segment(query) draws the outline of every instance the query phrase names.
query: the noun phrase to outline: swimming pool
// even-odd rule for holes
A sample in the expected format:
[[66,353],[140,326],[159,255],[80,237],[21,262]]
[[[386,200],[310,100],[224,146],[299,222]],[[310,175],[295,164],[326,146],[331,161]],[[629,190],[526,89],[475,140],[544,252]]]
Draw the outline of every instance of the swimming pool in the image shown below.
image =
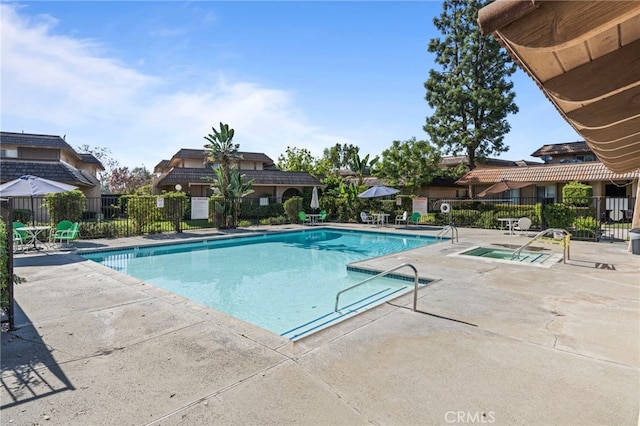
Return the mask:
[[437,241],[431,237],[348,230],[316,229],[291,232],[219,239],[188,243],[106,251],[84,252],[82,256],[111,268],[291,339],[295,339],[328,326],[413,289],[413,281],[386,277],[375,280],[341,295],[339,312],[333,312],[336,293],[371,276],[346,266],[353,262],[432,244]]

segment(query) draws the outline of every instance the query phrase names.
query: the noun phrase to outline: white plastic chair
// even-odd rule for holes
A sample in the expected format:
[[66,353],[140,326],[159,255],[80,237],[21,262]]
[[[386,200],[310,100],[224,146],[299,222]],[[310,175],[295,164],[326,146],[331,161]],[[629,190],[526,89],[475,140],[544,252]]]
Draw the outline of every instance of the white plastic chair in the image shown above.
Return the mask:
[[517,222],[512,229],[524,232],[525,235],[530,228],[532,224],[531,220],[527,217],[521,217]]
[[407,211],[403,211],[405,212],[401,215],[397,215],[395,219],[395,224],[398,225],[404,223],[406,226],[407,224],[408,217],[408,213]]
[[362,211],[360,214],[362,222],[366,224],[375,224],[375,219],[368,215],[366,212]]

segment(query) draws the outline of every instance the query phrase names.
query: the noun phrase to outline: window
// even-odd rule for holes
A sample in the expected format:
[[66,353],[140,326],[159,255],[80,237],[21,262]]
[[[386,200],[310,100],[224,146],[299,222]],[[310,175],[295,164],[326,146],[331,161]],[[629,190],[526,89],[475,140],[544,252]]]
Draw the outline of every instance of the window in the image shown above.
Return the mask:
[[468,198],[468,190],[466,189],[456,189],[456,198]]
[[556,197],[556,187],[555,183],[550,185],[544,186],[537,186],[536,190],[537,196],[538,201],[541,201],[545,199],[555,199]]
[[19,157],[18,156],[18,151],[15,149],[1,149],[0,152],[0,157],[15,158]]
[[507,191],[504,193],[508,196],[506,198],[510,199],[511,203],[517,204],[519,203],[520,193],[520,189],[512,189]]

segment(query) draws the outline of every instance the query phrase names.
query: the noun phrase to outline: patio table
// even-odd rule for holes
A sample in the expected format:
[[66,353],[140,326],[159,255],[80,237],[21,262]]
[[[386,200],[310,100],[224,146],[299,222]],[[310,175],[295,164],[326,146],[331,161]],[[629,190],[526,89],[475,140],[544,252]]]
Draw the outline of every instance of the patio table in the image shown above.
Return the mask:
[[506,227],[507,226],[509,230],[509,235],[515,235],[514,231],[513,233],[513,228],[519,219],[517,218],[499,218],[498,221],[502,223],[507,223]]
[[31,238],[33,242],[33,250],[40,250],[44,248],[44,245],[39,240],[37,236],[46,230],[50,230],[52,226],[25,226],[15,229],[27,232]]
[[318,220],[321,215],[319,214],[307,214],[305,215],[309,218],[311,226],[312,225],[314,225],[318,224]]
[[391,214],[385,213],[372,213],[372,215],[376,218],[375,222],[376,226],[387,226],[388,224],[388,219],[390,215]]

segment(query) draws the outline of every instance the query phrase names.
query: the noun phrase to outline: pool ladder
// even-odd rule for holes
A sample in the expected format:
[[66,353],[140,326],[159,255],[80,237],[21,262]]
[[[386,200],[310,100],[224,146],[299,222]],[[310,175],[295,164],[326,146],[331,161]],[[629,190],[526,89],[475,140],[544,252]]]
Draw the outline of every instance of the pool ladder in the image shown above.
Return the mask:
[[454,239],[455,237],[455,242],[458,242],[458,229],[453,225],[445,225],[442,230],[440,230],[436,236],[436,240],[440,240],[443,239],[446,234],[450,231],[451,231],[451,240],[452,244],[454,243]]
[[419,281],[417,269],[412,264],[408,263],[404,263],[397,266],[373,276],[366,279],[354,285],[340,291],[336,294],[334,312],[337,312],[338,310],[339,299],[341,294],[348,291],[360,286],[377,278],[383,277],[395,271],[404,267],[408,267],[412,269],[414,273],[414,284],[413,307],[413,311],[415,312],[417,308],[417,294]]
[[[570,240],[571,234],[567,230],[558,228],[549,228],[540,232],[533,237],[524,244],[515,250],[511,257],[511,260],[517,259],[523,250],[534,242],[543,238],[545,238],[545,242],[562,245],[563,249],[563,263],[566,263],[566,260],[569,259],[569,252]],[[549,238],[545,237],[549,232],[554,234],[553,238]],[[562,234],[562,238],[556,238],[556,234]]]

